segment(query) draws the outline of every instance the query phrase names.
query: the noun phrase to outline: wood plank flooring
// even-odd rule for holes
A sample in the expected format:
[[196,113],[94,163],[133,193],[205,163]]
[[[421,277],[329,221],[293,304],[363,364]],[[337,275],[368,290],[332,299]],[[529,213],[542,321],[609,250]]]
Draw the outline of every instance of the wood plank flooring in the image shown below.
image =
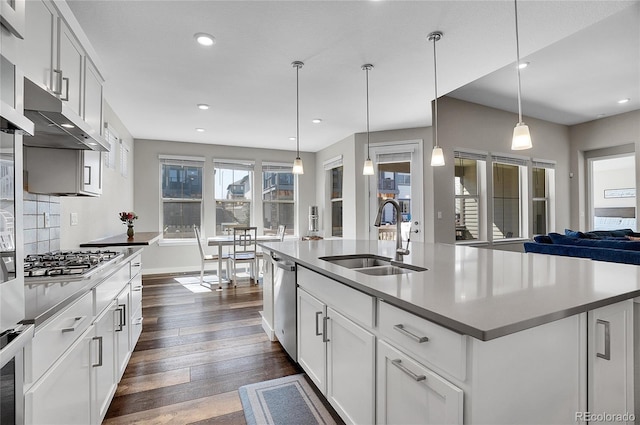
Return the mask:
[[[105,418],[103,424],[246,424],[238,392],[240,386],[298,373],[302,370],[288,357],[278,342],[270,342],[261,327],[262,287],[243,285],[220,292],[209,291],[198,285],[182,285],[183,276],[143,277],[143,331]],[[191,292],[190,287],[205,292]]]

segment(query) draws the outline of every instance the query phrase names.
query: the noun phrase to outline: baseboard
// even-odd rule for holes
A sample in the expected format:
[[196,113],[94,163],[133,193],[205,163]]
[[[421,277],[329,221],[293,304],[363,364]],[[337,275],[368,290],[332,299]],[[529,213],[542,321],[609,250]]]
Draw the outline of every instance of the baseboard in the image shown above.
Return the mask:
[[262,316],[262,327],[270,341],[276,341],[277,339],[275,334],[275,330],[271,328],[271,327],[263,315],[263,311],[260,311],[260,315]]

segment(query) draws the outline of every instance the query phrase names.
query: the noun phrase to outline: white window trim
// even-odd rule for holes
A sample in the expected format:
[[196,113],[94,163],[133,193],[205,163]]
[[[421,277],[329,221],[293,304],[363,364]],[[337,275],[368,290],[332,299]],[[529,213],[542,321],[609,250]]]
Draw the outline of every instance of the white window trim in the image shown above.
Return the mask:
[[[249,204],[250,208],[250,223],[256,223],[255,204],[256,199],[255,176],[255,160],[225,159],[219,159],[213,158],[214,175],[213,177],[215,180],[215,170],[218,168],[233,169],[250,172],[251,189],[253,194],[252,199],[246,200],[231,200],[224,198],[217,198],[215,192],[215,182],[214,185],[214,189],[212,193],[214,208],[217,209],[217,202],[228,203],[236,203],[240,202]],[[218,224],[216,218],[218,213],[214,213],[213,217],[214,231],[214,235],[218,235],[217,230]],[[258,233],[262,233],[260,228]],[[225,235],[222,232],[221,235]]]
[[487,228],[489,219],[488,216],[488,210],[486,206],[487,202],[487,187],[488,183],[487,176],[487,165],[491,163],[489,152],[463,148],[456,148],[454,151],[454,160],[457,158],[472,160],[483,163],[477,165],[478,195],[455,195],[455,188],[454,191],[454,210],[455,208],[455,199],[475,199],[478,205],[478,239],[474,240],[455,240],[455,244],[462,245],[473,245],[480,246],[489,244],[488,235],[490,233]]
[[269,200],[265,201],[263,197],[264,185],[264,173],[270,171],[268,167],[286,168],[292,170],[292,163],[288,163],[268,161],[262,161],[259,177],[259,183],[260,191],[259,202],[260,214],[259,212],[260,224],[259,228],[264,234],[264,203],[281,203],[288,204],[290,203],[294,205],[294,223],[293,225],[294,237],[298,238],[299,209],[300,200],[299,197],[299,175],[293,175],[294,179],[294,196],[292,201],[275,201]]

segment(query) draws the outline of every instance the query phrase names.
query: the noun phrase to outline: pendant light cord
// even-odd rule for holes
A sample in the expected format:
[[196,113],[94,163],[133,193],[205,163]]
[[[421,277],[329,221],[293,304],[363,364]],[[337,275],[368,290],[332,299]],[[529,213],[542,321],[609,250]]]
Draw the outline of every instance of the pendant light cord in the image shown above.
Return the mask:
[[366,109],[367,139],[367,160],[370,160],[370,138],[369,131],[370,133],[369,120],[369,77],[368,77],[370,66],[365,65],[367,66],[364,66],[366,73]]
[[516,65],[517,69],[518,99],[518,103],[519,123],[522,123],[522,117],[521,94],[521,87],[520,64],[520,58],[519,41],[518,18],[517,4],[517,0],[514,0],[515,18],[516,42],[516,48],[517,60]]
[[296,136],[297,154],[296,158],[300,158],[299,151],[299,70],[300,66],[296,64]]
[[435,92],[434,107],[434,122],[433,122],[435,141],[435,147],[439,147],[438,142],[438,129],[437,124],[438,114],[438,99],[437,76],[437,62],[436,47],[436,43],[441,37],[443,33],[434,32],[429,35],[429,39],[433,40],[434,76],[434,88]]

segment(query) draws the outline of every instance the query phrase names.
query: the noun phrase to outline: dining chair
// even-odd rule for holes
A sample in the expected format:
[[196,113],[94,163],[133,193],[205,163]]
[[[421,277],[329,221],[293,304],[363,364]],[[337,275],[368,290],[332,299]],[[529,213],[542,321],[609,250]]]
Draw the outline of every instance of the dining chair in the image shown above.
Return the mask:
[[[195,236],[197,241],[200,254],[201,264],[200,281],[200,285],[206,287],[211,288],[211,284],[207,282],[204,282],[204,270],[206,262],[218,262],[220,258],[218,255],[206,254],[203,247],[201,237],[200,231],[197,225],[193,225]],[[222,281],[220,268],[218,266],[217,274],[218,282],[218,286],[217,291],[222,291],[222,287],[221,283]],[[229,258],[226,254],[221,258]]]
[[249,264],[250,268],[250,276],[253,276],[257,284],[258,283],[256,271],[257,271],[257,257],[256,249],[257,227],[235,227],[233,230],[233,248],[227,260],[228,268],[234,287],[237,286],[237,276],[236,278],[237,265],[242,264]]
[[279,241],[283,241],[284,239],[286,227],[286,225],[279,225],[278,228],[276,235],[279,240]]

